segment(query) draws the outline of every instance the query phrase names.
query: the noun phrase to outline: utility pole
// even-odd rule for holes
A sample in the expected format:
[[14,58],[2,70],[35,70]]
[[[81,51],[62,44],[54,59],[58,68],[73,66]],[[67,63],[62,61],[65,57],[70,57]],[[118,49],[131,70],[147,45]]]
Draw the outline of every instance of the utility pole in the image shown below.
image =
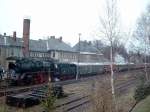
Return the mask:
[[81,33],[77,34],[79,35],[79,45],[78,49],[79,47],[78,52],[77,65],[77,69],[76,80],[78,80],[80,72],[79,74],[79,68],[80,56],[80,41]]
[[147,55],[149,51],[148,51],[149,37],[149,33],[148,35],[149,29],[149,27],[147,26],[144,28],[146,29],[145,38],[146,36],[145,41],[145,60],[144,58],[145,62],[144,64],[145,66],[145,71],[146,79],[148,82],[148,78],[147,67],[148,62],[147,61]]

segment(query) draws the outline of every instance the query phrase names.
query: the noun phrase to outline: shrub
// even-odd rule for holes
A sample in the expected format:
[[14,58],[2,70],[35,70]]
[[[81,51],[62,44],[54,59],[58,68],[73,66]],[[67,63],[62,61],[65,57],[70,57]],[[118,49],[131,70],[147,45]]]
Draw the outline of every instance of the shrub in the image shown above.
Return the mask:
[[49,85],[48,88],[47,94],[47,98],[43,101],[42,102],[42,106],[43,106],[45,111],[43,112],[53,112],[55,108],[56,96],[54,96],[51,85]]
[[150,95],[150,81],[149,81],[147,82],[146,82],[142,84],[136,88],[134,97],[137,102],[138,102],[145,98],[149,95]]
[[49,95],[46,100],[45,99],[42,103],[42,107],[43,106],[46,112],[52,112],[55,108],[55,103],[56,99],[55,96],[51,95]]
[[0,112],[7,112],[8,110],[6,106],[0,106]]

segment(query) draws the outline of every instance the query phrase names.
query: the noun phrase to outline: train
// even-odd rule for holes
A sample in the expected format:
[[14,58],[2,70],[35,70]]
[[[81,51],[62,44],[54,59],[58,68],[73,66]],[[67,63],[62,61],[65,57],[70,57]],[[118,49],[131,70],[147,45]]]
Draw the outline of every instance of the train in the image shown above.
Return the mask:
[[[66,63],[50,61],[46,61],[34,59],[23,58],[21,59],[15,60],[15,62],[13,62],[9,63],[8,67],[9,75],[8,75],[11,81],[11,84],[16,85],[26,85],[39,84],[46,83],[50,81],[52,82],[68,80],[77,78],[76,77],[78,72],[78,77],[81,78],[87,77],[90,76],[98,75],[111,72],[110,71],[110,63]],[[116,72],[120,72],[129,70],[142,69],[144,68],[144,64],[134,64],[132,63],[122,64],[117,63],[113,65],[113,70]],[[147,63],[147,67],[150,67],[149,63],[148,65]]]

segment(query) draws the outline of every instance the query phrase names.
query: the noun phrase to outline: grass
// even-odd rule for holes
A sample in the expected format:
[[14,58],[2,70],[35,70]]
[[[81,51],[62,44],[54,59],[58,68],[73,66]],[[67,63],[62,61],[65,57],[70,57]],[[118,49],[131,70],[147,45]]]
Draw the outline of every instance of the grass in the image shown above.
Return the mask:
[[132,112],[150,112],[150,96],[147,97],[147,98],[143,100],[138,104],[137,105],[133,110]]
[[10,107],[12,106],[5,105],[0,102],[0,112],[42,112],[43,111],[43,107],[41,105],[37,105],[30,108],[25,109],[14,107]]
[[0,107],[0,112],[7,112],[7,108],[3,106],[4,107]]
[[129,89],[127,93],[124,93],[116,97],[117,101],[117,104],[118,112],[128,112],[132,106],[133,104],[134,106],[135,101],[133,97],[134,93],[134,89],[132,88],[130,89]]

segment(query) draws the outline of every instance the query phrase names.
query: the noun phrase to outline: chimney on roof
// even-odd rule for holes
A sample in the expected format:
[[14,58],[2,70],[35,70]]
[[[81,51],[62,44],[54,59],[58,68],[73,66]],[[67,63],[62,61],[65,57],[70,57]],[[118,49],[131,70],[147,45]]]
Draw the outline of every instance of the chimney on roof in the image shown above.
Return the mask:
[[62,42],[62,36],[60,36],[59,39],[60,42]]
[[13,34],[13,38],[16,42],[16,31],[14,31]]
[[6,33],[4,33],[4,36],[6,36]]
[[84,43],[87,44],[87,40],[84,40]]
[[93,44],[91,43],[93,42],[89,41],[89,45]]
[[23,53],[24,57],[29,57],[29,44],[30,30],[30,19],[24,19],[23,24]]

